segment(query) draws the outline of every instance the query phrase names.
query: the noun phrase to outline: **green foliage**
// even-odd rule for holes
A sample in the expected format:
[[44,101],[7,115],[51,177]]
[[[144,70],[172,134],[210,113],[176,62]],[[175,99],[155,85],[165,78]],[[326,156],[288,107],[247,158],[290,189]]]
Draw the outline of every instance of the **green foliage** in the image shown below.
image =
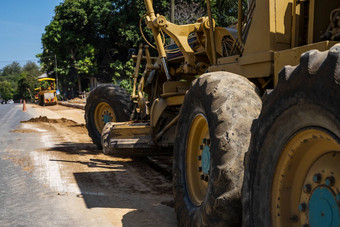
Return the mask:
[[47,90],[50,86],[49,82],[47,81],[41,81],[40,84],[41,89],[43,90]]
[[[213,16],[216,21],[217,26],[224,26],[224,27],[237,23],[238,7],[238,0],[211,0],[211,4],[212,12]],[[246,0],[242,0],[242,8],[243,14],[244,14],[247,8],[247,2]]]
[[133,88],[133,82],[131,78],[127,78],[129,79],[123,79],[119,84],[119,86],[123,88],[130,94],[132,94]]
[[6,93],[11,93],[11,97],[15,96],[17,98],[31,98],[29,91],[30,90],[32,95],[37,84],[37,78],[41,73],[36,63],[28,61],[22,68],[18,62],[14,62],[4,67],[0,72],[0,81],[5,83],[2,85],[6,87],[9,83],[11,86],[11,90],[6,90]]
[[133,60],[131,59],[123,64],[121,61],[117,60],[110,65],[110,67],[114,69],[114,76],[112,79],[114,84],[117,84],[117,78],[124,78],[120,81],[119,86],[127,90],[127,92],[131,94],[132,92],[133,82],[134,64]]
[[0,84],[0,94],[2,98],[6,100],[13,99],[14,91],[13,87],[12,89],[12,84],[10,82],[6,81],[1,81]]
[[[37,55],[40,59],[43,71],[50,72],[55,72],[55,66],[54,56],[56,56],[58,64],[58,74],[60,83],[66,91],[76,87],[78,77],[96,77],[98,80],[107,82],[112,80],[116,82],[120,79],[124,78],[120,85],[129,87],[131,84],[132,63],[128,60],[128,48],[137,48],[141,42],[145,43],[139,31],[139,20],[146,13],[144,0],[65,0],[55,8],[55,15],[50,24],[45,27],[45,31],[42,36],[43,52]],[[212,10],[213,15],[216,21],[218,26],[227,26],[236,22],[237,16],[237,0],[211,0]],[[170,0],[159,0],[153,1],[155,12],[169,17],[170,13]],[[179,4],[178,9],[184,8],[180,5],[186,3],[186,6],[195,4],[195,8],[204,14],[206,1],[204,0],[176,0],[176,4]],[[147,39],[153,43],[153,38],[151,30],[147,28],[143,21],[143,30]],[[183,21],[194,21],[193,17],[202,16],[195,13],[192,15],[185,15]],[[158,55],[155,51],[151,50],[153,55]],[[187,14],[192,11],[182,11]]]
[[20,78],[18,82],[17,94],[18,94],[20,98],[27,99],[34,97],[34,89],[37,85],[37,76],[35,75],[31,75],[28,71],[24,71],[20,74]]

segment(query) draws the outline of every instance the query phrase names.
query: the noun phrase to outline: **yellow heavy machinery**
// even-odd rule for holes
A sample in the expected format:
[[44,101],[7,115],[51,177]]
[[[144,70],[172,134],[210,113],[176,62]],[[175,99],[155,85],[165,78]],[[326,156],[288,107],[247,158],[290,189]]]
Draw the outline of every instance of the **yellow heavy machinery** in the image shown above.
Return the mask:
[[56,105],[58,100],[57,101],[56,90],[55,79],[53,78],[40,78],[42,79],[38,79],[39,83],[39,88],[37,89],[38,95],[38,101],[39,105],[43,106],[48,105]]
[[[106,154],[125,155],[155,155],[173,151],[173,183],[175,208],[179,226],[238,226],[242,224],[246,226],[340,226],[340,43],[340,0],[249,0],[247,12],[242,12],[241,0],[237,1],[239,5],[237,29],[216,27],[210,12],[210,1],[207,2],[208,17],[199,18],[195,24],[176,25],[154,12],[151,0],[145,0],[146,9],[145,22],[153,32],[158,52],[158,57],[151,57],[147,45],[141,45],[136,58],[133,92],[131,97],[121,88],[114,86],[104,86],[96,88],[87,99],[85,118],[89,134],[93,140]],[[164,46],[164,33],[171,37],[177,45]],[[146,61],[145,69],[142,76],[138,78],[141,61]]]

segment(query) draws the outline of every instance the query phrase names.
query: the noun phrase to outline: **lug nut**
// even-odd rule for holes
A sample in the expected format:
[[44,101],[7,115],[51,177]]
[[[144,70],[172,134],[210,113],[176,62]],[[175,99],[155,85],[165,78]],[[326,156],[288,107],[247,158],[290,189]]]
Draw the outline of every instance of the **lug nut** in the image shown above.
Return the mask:
[[204,181],[208,182],[209,179],[207,175],[206,176],[205,174]]
[[300,203],[298,207],[299,211],[304,212],[306,211],[306,203],[301,203],[301,205]]
[[311,185],[309,184],[305,184],[303,187],[303,192],[308,193],[312,192],[311,191]]
[[289,219],[293,222],[298,222],[298,216],[296,215],[292,215]]
[[321,177],[322,179],[321,174],[318,173],[314,175],[313,178],[313,182],[318,183],[322,182],[321,181]]
[[330,176],[326,178],[325,183],[327,186],[333,186],[335,182],[335,178],[332,176]]

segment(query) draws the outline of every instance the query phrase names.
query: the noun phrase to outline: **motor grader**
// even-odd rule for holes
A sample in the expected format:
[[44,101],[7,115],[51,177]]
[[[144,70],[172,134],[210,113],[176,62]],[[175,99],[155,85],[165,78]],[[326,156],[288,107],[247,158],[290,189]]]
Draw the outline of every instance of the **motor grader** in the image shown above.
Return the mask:
[[[227,28],[217,27],[211,15],[210,2],[206,1],[208,17],[199,18],[195,24],[177,25],[170,22],[163,16],[155,13],[151,0],[145,0],[146,12],[142,19],[152,31],[159,56],[151,56],[149,48],[153,44],[140,45],[136,59],[133,90],[131,96],[117,86],[101,86],[92,91],[87,100],[85,115],[88,131],[93,141],[106,154],[123,155],[128,156],[173,154],[173,185],[175,209],[180,226],[293,226],[340,226],[340,220],[340,45],[340,2],[336,0],[278,0],[248,1],[247,11],[242,13],[242,0],[238,1],[238,25]],[[176,43],[165,47],[165,34]],[[144,72],[139,76],[141,62],[145,62]]]

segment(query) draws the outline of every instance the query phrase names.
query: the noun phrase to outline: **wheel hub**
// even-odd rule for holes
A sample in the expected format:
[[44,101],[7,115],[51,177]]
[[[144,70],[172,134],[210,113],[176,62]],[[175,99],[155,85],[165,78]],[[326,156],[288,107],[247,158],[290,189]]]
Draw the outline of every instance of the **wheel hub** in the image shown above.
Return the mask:
[[105,110],[104,115],[102,115],[103,119],[102,119],[104,123],[105,124],[109,122],[111,122],[112,118],[111,113],[110,114],[107,110],[106,112]]
[[336,227],[340,225],[339,206],[337,205],[336,198],[334,194],[330,188],[321,186],[316,188],[313,192],[309,202],[308,209],[309,218],[310,226],[334,226]]
[[208,145],[204,145],[202,152],[202,158],[201,162],[202,166],[202,170],[205,175],[208,175],[209,174],[210,166],[210,147]]
[[191,124],[188,139],[186,153],[186,185],[191,202],[196,206],[200,206],[204,199],[207,191],[210,171],[210,148],[209,129],[207,121],[204,115],[198,114],[193,120]]
[[[336,197],[340,197],[339,188],[338,169],[338,165],[340,160],[340,156],[339,152],[329,152],[318,158],[310,168],[305,179],[299,206],[300,216],[301,222],[312,227],[315,226],[323,226],[336,227],[340,226],[340,216],[339,210],[340,199],[338,202]],[[301,208],[305,205],[305,209]]]
[[106,102],[103,101],[103,102],[98,103],[95,109],[94,114],[94,120],[96,128],[99,133],[101,133],[106,123],[110,122],[114,122],[116,121],[116,117],[114,112],[110,105]]
[[308,129],[302,131],[294,136],[288,143],[282,153],[276,168],[274,179],[272,186],[272,216],[271,214],[273,226],[323,226],[336,227],[340,226],[340,148],[340,144],[335,140],[328,133],[318,129]]

